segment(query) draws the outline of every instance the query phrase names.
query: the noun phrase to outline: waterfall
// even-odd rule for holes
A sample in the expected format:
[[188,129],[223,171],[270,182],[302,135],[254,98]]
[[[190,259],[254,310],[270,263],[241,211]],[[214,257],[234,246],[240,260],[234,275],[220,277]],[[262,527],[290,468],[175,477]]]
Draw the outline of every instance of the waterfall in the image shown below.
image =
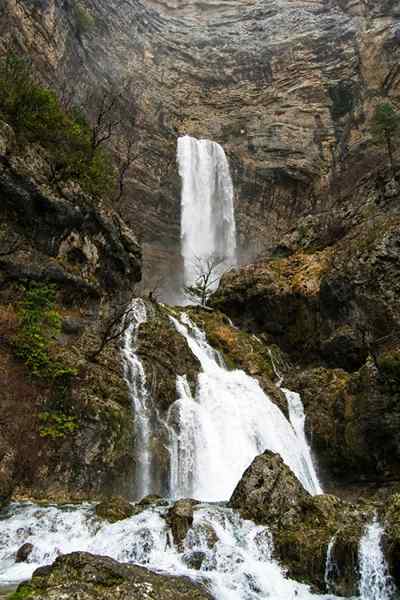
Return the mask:
[[133,494],[136,499],[140,499],[149,494],[168,494],[169,487],[168,483],[169,469],[162,459],[162,453],[169,454],[165,450],[169,437],[169,428],[160,415],[147,384],[144,367],[137,353],[138,334],[140,326],[147,321],[146,305],[141,298],[135,298],[132,303],[126,317],[130,321],[124,335],[122,350],[124,373],[133,407],[135,450],[135,466]]
[[220,263],[212,275],[221,275],[223,271],[236,263],[236,233],[233,204],[233,187],[227,159],[221,146],[214,142],[206,140],[198,140],[189,136],[185,136],[178,139],[177,157],[182,184],[181,205],[181,248],[184,264],[184,285],[193,285],[199,278],[199,272],[205,269],[208,261],[214,260]]
[[388,571],[388,566],[385,559],[382,548],[382,537],[384,532],[376,517],[373,521],[368,525],[360,542],[359,551],[360,577],[360,592],[361,600],[392,600],[394,593],[394,585]]
[[[257,381],[240,370],[227,371],[218,354],[208,344],[204,333],[190,321],[184,313],[179,321],[171,317],[177,330],[186,340],[191,350],[201,363],[202,371],[199,375],[196,397],[192,396],[190,388],[181,381],[179,398],[170,410],[171,422],[177,423],[174,445],[175,451],[174,479],[178,487],[173,491],[175,496],[191,495],[202,500],[215,501],[229,498],[245,470],[257,455],[268,449],[279,454],[310,493],[317,494],[321,491],[304,437],[298,434],[279,409],[263,391]],[[191,489],[180,487],[179,482],[188,482],[190,477]],[[190,460],[188,454],[190,448]]]
[[284,393],[288,403],[289,415],[289,420],[296,434],[299,445],[301,448],[301,459],[303,463],[303,470],[308,480],[308,488],[315,490],[315,494],[322,494],[323,492],[318,478],[315,469],[313,462],[310,448],[305,435],[305,415],[303,403],[299,394],[290,390],[282,388],[282,392]]
[[307,441],[305,433],[305,414],[303,405],[300,394],[281,387],[283,382],[283,377],[279,371],[274,358],[272,351],[268,350],[273,370],[278,380],[276,385],[284,394],[288,403],[289,417],[290,422],[296,434],[298,441],[302,448],[303,469],[307,476],[309,483],[309,487],[315,490],[315,494],[322,494],[323,491],[316,472],[313,461],[310,447]]
[[336,575],[337,577],[337,566],[334,560],[333,555],[333,551],[336,539],[336,536],[333,536],[328,545],[327,551],[325,571],[324,579],[326,587],[328,592],[333,591],[335,580]]
[[[134,517],[110,524],[98,520],[95,516],[93,507],[89,505],[56,507],[27,504],[14,504],[8,509],[7,518],[0,521],[0,586],[14,583],[28,579],[37,567],[50,564],[61,554],[77,551],[82,551],[113,558],[118,561],[139,564],[156,571],[189,577],[205,585],[216,600],[315,600],[329,597],[313,595],[306,585],[287,579],[284,570],[273,560],[273,542],[267,529],[242,519],[232,510],[216,506],[199,506],[195,508],[193,525],[186,538],[182,553],[169,540],[169,532],[165,517],[168,507],[149,508]],[[23,543],[32,543],[33,551],[27,563],[15,563],[15,553]]]
[[147,320],[146,306],[142,300],[138,298],[133,300],[131,307],[125,318],[130,319],[130,323],[125,331],[122,350],[124,373],[133,407],[135,422],[135,446],[137,454],[134,488],[139,498],[151,493],[151,460],[150,441],[151,421],[149,395],[144,368],[137,354],[137,343],[139,327]]

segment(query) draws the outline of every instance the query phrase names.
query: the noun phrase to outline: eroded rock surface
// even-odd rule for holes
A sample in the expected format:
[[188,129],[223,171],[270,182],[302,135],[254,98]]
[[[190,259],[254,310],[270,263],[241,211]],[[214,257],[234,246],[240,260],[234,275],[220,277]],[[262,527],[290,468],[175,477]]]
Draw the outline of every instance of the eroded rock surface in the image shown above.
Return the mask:
[[83,600],[107,600],[111,598],[118,600],[212,600],[211,596],[202,588],[183,577],[176,577],[156,574],[144,568],[120,563],[106,557],[95,556],[87,553],[74,553],[58,558],[52,566],[40,568],[35,572],[30,583],[24,584],[19,587],[19,592],[27,599],[34,598],[40,600],[58,600],[61,596],[67,600],[71,600],[78,597]]

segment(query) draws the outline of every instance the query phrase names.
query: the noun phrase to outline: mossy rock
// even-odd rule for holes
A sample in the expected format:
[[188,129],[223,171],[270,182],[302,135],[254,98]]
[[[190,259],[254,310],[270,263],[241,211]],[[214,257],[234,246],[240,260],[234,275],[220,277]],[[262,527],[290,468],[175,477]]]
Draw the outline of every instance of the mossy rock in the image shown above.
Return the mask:
[[148,600],[212,600],[211,595],[201,586],[184,577],[157,574],[142,567],[120,563],[108,557],[95,556],[87,553],[78,552],[58,557],[52,566],[43,567],[36,570],[29,584],[24,584],[17,589],[15,600],[27,600],[31,598],[38,600],[54,600],[78,598],[85,600]]
[[114,497],[103,501],[95,507],[96,516],[109,522],[112,523],[129,518],[135,514],[134,507],[127,501],[121,497]]

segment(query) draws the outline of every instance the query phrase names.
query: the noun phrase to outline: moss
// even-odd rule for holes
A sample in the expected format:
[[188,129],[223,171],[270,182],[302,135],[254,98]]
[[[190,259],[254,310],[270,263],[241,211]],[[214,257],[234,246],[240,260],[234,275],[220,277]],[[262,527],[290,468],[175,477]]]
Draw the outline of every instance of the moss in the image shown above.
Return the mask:
[[398,391],[400,384],[400,350],[385,353],[378,358],[378,363],[380,374],[384,379],[386,384],[395,391]]
[[189,312],[191,317],[199,326],[203,328],[212,347],[221,353],[228,368],[232,369],[241,368],[245,370],[251,375],[264,375],[272,379],[274,378],[274,372],[271,357],[265,344],[255,336],[235,328],[231,324],[227,317],[222,313],[218,311],[210,312],[192,308]]
[[43,412],[39,414],[39,419],[41,423],[39,434],[42,437],[53,439],[62,438],[69,434],[74,433],[79,427],[76,416],[66,415],[62,413],[55,413]]
[[8,596],[7,600],[27,600],[28,598],[32,598],[35,596],[35,592],[31,585],[29,584],[21,584],[19,586],[15,592],[14,592],[9,596]]

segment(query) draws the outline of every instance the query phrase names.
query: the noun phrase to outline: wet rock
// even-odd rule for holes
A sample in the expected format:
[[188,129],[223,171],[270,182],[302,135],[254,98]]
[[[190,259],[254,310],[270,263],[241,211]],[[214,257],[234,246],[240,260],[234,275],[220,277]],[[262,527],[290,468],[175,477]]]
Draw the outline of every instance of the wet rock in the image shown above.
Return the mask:
[[25,599],[34,598],[38,600],[72,600],[78,598],[82,600],[138,600],[212,600],[211,596],[205,589],[186,578],[156,574],[141,567],[119,563],[107,557],[96,556],[86,553],[73,553],[58,558],[52,566],[38,569],[33,575],[31,582],[21,585],[19,590]]
[[34,548],[32,544],[30,543],[24,543],[18,550],[16,554],[16,557],[15,562],[17,563],[26,562],[28,559]]
[[206,553],[202,551],[196,551],[189,554],[184,554],[182,558],[185,563],[189,568],[197,570],[200,570],[204,561],[206,558]]
[[301,504],[309,495],[279,455],[266,450],[262,455],[257,456],[248,468],[234,491],[229,503],[232,508],[239,510],[243,518],[267,525],[287,525],[292,524],[298,520],[301,510]]
[[190,499],[180,499],[167,511],[166,521],[171,529],[174,542],[178,549],[182,550],[184,541],[188,532],[193,524],[193,507],[200,502]]
[[96,506],[95,511],[97,516],[108,521],[112,523],[125,519],[129,518],[135,514],[134,508],[129,502],[124,499],[120,497],[113,497],[102,502]]
[[141,501],[137,504],[140,506],[146,508],[152,506],[167,506],[168,504],[168,500],[160,496],[156,495],[149,495],[140,500]]
[[357,507],[331,495],[310,496],[304,489],[279,456],[268,451],[256,458],[244,474],[233,494],[229,504],[233,508],[238,509],[242,517],[268,526],[272,533],[276,558],[287,568],[290,577],[311,585],[321,592],[327,591],[325,587],[325,566],[328,546],[334,535],[337,535],[333,551],[341,575],[338,579],[337,592],[347,596],[355,595],[358,590],[357,564],[358,560],[357,548],[366,522],[372,518],[373,506],[365,505]]

